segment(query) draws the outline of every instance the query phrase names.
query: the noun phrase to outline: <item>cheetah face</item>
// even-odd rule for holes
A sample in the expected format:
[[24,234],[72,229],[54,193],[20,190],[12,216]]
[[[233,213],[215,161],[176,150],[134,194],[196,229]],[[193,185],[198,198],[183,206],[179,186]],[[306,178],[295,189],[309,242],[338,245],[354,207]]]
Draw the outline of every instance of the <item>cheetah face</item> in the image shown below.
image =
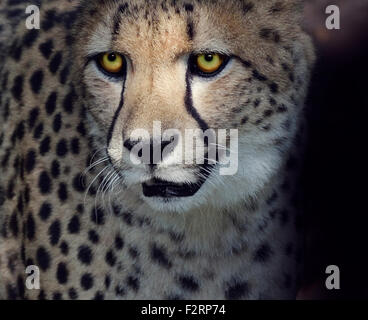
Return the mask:
[[[207,205],[227,207],[254,197],[278,171],[294,136],[307,79],[298,79],[298,89],[295,83],[295,73],[308,67],[306,49],[308,41],[297,37],[299,24],[290,17],[297,17],[294,1],[264,1],[250,5],[245,1],[218,1],[211,4],[176,1],[158,6],[156,2],[132,1],[123,2],[111,1],[85,3],[83,24],[79,26],[77,37],[78,64],[87,93],[87,106],[91,131],[99,137],[99,148],[105,148],[111,165],[121,178],[119,182],[146,202],[155,210],[182,212]],[[204,153],[204,163],[185,163],[187,138],[185,133],[192,129],[196,141],[191,148]],[[217,151],[209,157],[210,145],[203,138],[203,132],[209,129],[215,131]],[[222,175],[220,171],[225,162],[226,157],[230,157],[237,167],[232,174]],[[143,154],[145,149],[151,160],[139,163],[135,160]],[[151,161],[158,151],[158,162]],[[270,21],[266,25],[258,21]],[[220,130],[227,133],[220,136]]]

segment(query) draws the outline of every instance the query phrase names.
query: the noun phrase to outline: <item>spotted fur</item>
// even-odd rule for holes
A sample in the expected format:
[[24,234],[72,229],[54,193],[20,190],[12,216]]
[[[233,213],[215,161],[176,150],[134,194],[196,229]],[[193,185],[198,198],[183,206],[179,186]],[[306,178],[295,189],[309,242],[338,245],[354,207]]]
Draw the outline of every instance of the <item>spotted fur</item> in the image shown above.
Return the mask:
[[[41,30],[27,30],[24,26],[25,1],[8,0],[0,5],[1,22],[0,105],[0,298],[16,299],[282,299],[295,297],[297,288],[297,263],[301,257],[298,241],[302,221],[295,194],[303,132],[303,106],[314,56],[311,41],[300,28],[300,3],[296,0],[234,0],[228,1],[160,0],[41,1]],[[220,176],[215,167],[196,196],[175,203],[142,198],[141,184],[146,168],[131,166],[123,155],[124,147],[121,135],[128,136],[136,127],[151,130],[154,120],[161,120],[163,128],[218,128],[239,130],[239,172],[234,176]],[[188,54],[203,50],[212,50],[231,56],[231,61],[216,78],[204,80],[189,73],[187,66]],[[89,58],[92,54],[110,50],[121,52],[130,58],[124,81],[114,82],[105,78]],[[183,166],[172,167],[163,161],[156,168],[159,177],[180,182],[196,182],[198,168]],[[37,265],[41,272],[41,290],[25,289],[25,267]],[[100,163],[86,170],[100,159]]]

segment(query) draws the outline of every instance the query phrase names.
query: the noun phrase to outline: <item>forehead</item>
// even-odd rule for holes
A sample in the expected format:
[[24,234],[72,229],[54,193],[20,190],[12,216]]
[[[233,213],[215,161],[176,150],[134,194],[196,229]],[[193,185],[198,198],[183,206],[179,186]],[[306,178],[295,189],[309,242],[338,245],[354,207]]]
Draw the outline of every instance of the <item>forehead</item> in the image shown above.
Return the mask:
[[138,55],[148,51],[158,56],[163,55],[174,58],[178,55],[195,51],[200,51],[214,50],[225,54],[234,51],[235,39],[241,36],[244,29],[244,8],[241,1],[203,1],[199,2],[171,1],[148,1],[133,0],[129,1],[106,1],[95,4],[95,9],[99,22],[89,31],[90,40],[94,43],[90,46],[96,48],[96,43],[103,43],[104,50],[110,49],[121,48],[124,53]]

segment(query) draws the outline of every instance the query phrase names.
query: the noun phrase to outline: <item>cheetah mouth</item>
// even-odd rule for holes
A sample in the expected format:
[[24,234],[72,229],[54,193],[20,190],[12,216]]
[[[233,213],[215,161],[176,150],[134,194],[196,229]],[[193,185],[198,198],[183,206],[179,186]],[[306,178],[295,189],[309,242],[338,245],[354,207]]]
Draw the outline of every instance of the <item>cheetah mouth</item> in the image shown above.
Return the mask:
[[165,199],[174,198],[182,198],[189,197],[193,196],[199,191],[206,180],[202,179],[195,183],[190,184],[188,183],[183,183],[183,184],[165,181],[157,179],[154,179],[150,181],[142,184],[143,188],[143,194],[145,197],[152,198],[156,197],[159,198],[167,198]]

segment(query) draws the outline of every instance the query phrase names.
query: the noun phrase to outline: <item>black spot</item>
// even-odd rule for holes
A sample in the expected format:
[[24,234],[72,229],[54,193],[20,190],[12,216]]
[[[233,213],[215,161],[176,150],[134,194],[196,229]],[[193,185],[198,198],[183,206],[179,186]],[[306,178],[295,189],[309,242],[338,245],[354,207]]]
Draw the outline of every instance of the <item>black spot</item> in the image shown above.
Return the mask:
[[62,294],[59,292],[55,292],[53,293],[53,297],[52,299],[56,301],[62,300]]
[[55,220],[50,226],[48,232],[51,245],[55,246],[59,241],[60,240],[61,232],[61,227],[60,222],[59,220]]
[[38,184],[41,194],[47,194],[51,193],[52,189],[52,183],[50,178],[47,172],[45,171],[43,171],[40,175]]
[[96,296],[92,299],[98,301],[104,300],[104,294],[102,292],[98,291],[95,295]]
[[49,58],[53,50],[54,45],[52,40],[49,40],[45,42],[41,44],[40,43],[39,49],[43,56],[47,59]]
[[46,295],[44,291],[45,290],[40,290],[40,292],[38,296],[38,300],[46,300]]
[[7,190],[7,197],[10,201],[11,200],[15,197],[14,188],[14,180],[9,180]]
[[69,222],[68,227],[68,229],[69,233],[74,234],[75,234],[79,233],[80,229],[80,222],[79,217],[75,215],[76,216],[73,216]]
[[19,41],[14,41],[11,46],[9,52],[10,55],[14,60],[19,61],[22,55],[23,48],[22,47],[18,42]]
[[278,84],[274,83],[276,82],[271,82],[269,85],[270,89],[272,93],[277,93],[279,89]]
[[264,28],[260,30],[260,37],[265,39],[274,41],[276,43],[280,42],[281,39],[280,34],[276,31],[269,28]]
[[19,232],[18,222],[17,213],[15,212],[14,211],[10,218],[9,225],[10,230],[13,234],[16,238]]
[[132,226],[133,224],[133,218],[132,213],[128,212],[123,212],[125,213],[121,213],[123,214],[121,215],[124,221],[127,225]]
[[268,261],[273,253],[271,247],[266,243],[264,244],[262,244],[255,252],[253,257],[254,261],[264,263]]
[[35,234],[35,222],[32,213],[29,213],[27,220],[26,227],[27,238],[31,241],[34,240]]
[[22,299],[24,299],[25,289],[25,284],[24,286],[25,282],[24,279],[20,276],[18,276],[17,281],[17,288],[19,296]]
[[46,271],[50,266],[50,257],[48,252],[47,251],[44,247],[40,247],[37,251],[36,255],[38,266],[44,271]]
[[74,288],[70,288],[68,292],[69,297],[71,300],[75,300],[78,299],[78,295],[76,290]]
[[60,79],[59,79],[61,84],[65,84],[67,80],[67,78],[70,72],[69,66],[67,66],[63,68],[60,73]]
[[124,288],[120,286],[116,286],[115,289],[115,291],[116,295],[121,297],[122,296],[126,294],[124,293],[126,293]]
[[111,284],[111,279],[109,275],[106,275],[105,278],[105,288],[108,289],[109,289],[109,288]]
[[34,129],[33,128],[36,122],[39,115],[39,108],[35,107],[37,108],[34,108],[30,111],[28,121],[28,125],[30,129]]
[[139,289],[139,279],[136,277],[129,276],[127,279],[127,285],[133,289],[134,291],[138,291]]
[[52,207],[50,203],[44,202],[41,207],[39,211],[39,215],[41,219],[41,220],[46,221],[50,216],[52,212]]
[[249,119],[247,116],[246,116],[242,118],[241,123],[243,125],[247,123]]
[[35,168],[36,160],[36,152],[34,150],[30,150],[27,154],[25,160],[25,169],[27,173],[29,173]]
[[22,215],[23,215],[24,207],[23,198],[22,200],[22,195],[19,195],[18,197],[17,206],[18,212]]
[[4,204],[6,199],[3,188],[0,186],[0,207]]
[[61,202],[65,202],[68,198],[68,194],[67,185],[64,183],[60,183],[58,191],[58,196]]
[[184,7],[185,11],[189,12],[193,12],[194,7],[192,6],[194,5],[190,4],[186,3],[185,5],[184,3]]
[[288,111],[287,107],[283,104],[282,104],[277,108],[277,112],[279,113],[283,113]]
[[61,64],[62,60],[62,54],[61,52],[57,52],[54,56],[50,62],[49,67],[50,72],[54,74],[57,72]]
[[24,136],[25,132],[25,128],[24,121],[21,121],[18,125],[16,129],[16,135],[18,140],[22,140]]
[[[82,176],[79,174],[78,174],[74,177],[73,182],[73,186],[75,190],[81,193],[83,193],[85,191],[85,187],[83,183]],[[94,213],[94,210],[93,211]]]
[[72,89],[65,97],[63,102],[63,106],[65,111],[70,114],[73,112],[73,107],[74,101],[76,98],[76,96],[74,90]]
[[62,263],[59,263],[57,268],[56,277],[60,285],[61,284],[66,284],[68,280],[69,272],[65,263],[61,262]]
[[65,139],[61,139],[58,143],[56,148],[56,152],[59,157],[65,157],[67,155],[68,151],[68,147],[67,140]]
[[132,248],[129,248],[128,252],[130,256],[134,259],[138,257],[139,253],[136,248],[130,247]]
[[105,260],[108,265],[113,266],[116,264],[116,257],[113,251],[114,250],[110,250],[106,253]]
[[6,285],[7,295],[7,300],[16,300],[18,297],[18,293],[16,288],[14,288],[16,287],[10,284],[8,284]]
[[121,250],[124,246],[124,242],[122,238],[118,235],[115,238],[115,246],[117,250]]
[[87,291],[93,287],[94,280],[92,275],[88,273],[87,273],[82,276],[80,281],[81,285],[82,288]]
[[15,18],[21,16],[23,17],[24,13],[24,10],[20,9],[11,9],[7,11],[6,14],[8,18]]
[[23,43],[27,48],[31,47],[37,38],[39,34],[39,30],[35,29],[31,29],[33,30],[28,31],[25,35],[23,39]]
[[23,91],[23,86],[24,80],[23,76],[19,75],[14,80],[13,86],[11,90],[13,96],[17,101],[21,100]]
[[78,125],[77,127],[77,131],[83,136],[85,136],[87,131],[86,130],[85,126],[82,120]]
[[51,138],[48,136],[42,140],[40,146],[40,150],[39,148],[40,153],[42,156],[49,152],[50,150],[50,146]]
[[103,210],[100,208],[93,208],[91,212],[91,221],[98,225],[103,225],[105,222],[105,216]]
[[80,246],[78,250],[78,258],[82,263],[86,265],[90,265],[92,261],[93,257],[93,255],[91,249],[87,246]]
[[263,117],[271,117],[274,113],[274,111],[270,109],[266,110],[265,110],[263,115],[265,116]]
[[155,244],[154,244],[151,249],[151,257],[153,261],[166,268],[169,269],[172,267],[172,263],[169,261],[165,248],[160,248]]
[[191,276],[180,276],[178,280],[181,287],[185,290],[193,292],[198,290],[199,289],[199,285],[197,281]]
[[275,106],[277,103],[275,99],[271,97],[269,100],[270,104],[273,106]]
[[47,31],[54,27],[55,23],[56,19],[57,21],[56,11],[53,9],[51,9],[47,11],[42,21],[42,25],[41,26],[44,31]]
[[99,236],[94,230],[90,230],[88,234],[89,239],[92,243],[97,244],[99,241]]
[[43,123],[41,123],[35,128],[34,132],[34,136],[33,134],[34,139],[40,139],[43,133],[44,128]]
[[55,133],[58,133],[60,130],[62,126],[62,117],[60,113],[58,113],[54,118],[53,125],[53,129]]
[[64,240],[60,245],[60,249],[62,254],[65,255],[67,255],[69,251],[69,247],[68,245]]
[[57,178],[60,174],[60,165],[58,161],[56,160],[55,159],[52,163],[51,168],[51,173],[53,177],[53,178]]
[[225,298],[228,300],[238,300],[245,297],[248,293],[249,291],[249,287],[247,282],[237,282],[234,284],[228,285],[225,292]]
[[83,214],[84,212],[84,208],[83,204],[78,204],[80,205],[77,205],[76,209],[78,213]]
[[80,147],[79,140],[78,138],[73,138],[71,141],[71,149],[72,153],[78,155],[80,151]]
[[247,2],[243,3],[243,13],[245,14],[252,10],[254,6],[254,4],[250,2]]
[[54,91],[49,95],[45,105],[47,114],[51,115],[55,110],[56,108],[57,93]]
[[42,86],[44,75],[42,70],[38,70],[34,72],[30,79],[30,83],[32,91],[36,94],[38,94],[39,93]]

